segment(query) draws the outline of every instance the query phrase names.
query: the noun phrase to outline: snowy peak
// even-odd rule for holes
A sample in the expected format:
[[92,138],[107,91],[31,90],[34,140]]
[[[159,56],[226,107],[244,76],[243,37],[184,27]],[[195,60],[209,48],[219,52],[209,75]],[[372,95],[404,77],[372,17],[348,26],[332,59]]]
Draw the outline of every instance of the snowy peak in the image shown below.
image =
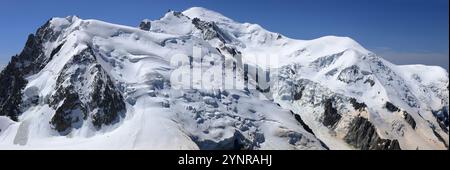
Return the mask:
[[193,7],[181,12],[185,15],[191,18],[198,18],[204,21],[213,22],[234,22],[234,21],[226,17],[221,14],[211,10],[205,9],[207,8],[197,7]]
[[354,40],[348,37],[327,36],[312,40],[308,43],[307,48],[313,53],[317,55],[315,56],[323,56],[331,54],[335,54],[346,51],[350,51],[352,50],[360,53],[363,55],[367,55],[372,52],[367,50]]

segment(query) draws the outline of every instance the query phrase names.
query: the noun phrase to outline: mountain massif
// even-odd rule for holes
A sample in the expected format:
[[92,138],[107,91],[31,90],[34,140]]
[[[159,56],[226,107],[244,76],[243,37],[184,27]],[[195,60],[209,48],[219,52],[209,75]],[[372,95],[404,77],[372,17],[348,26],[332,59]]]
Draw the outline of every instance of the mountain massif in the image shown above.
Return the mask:
[[449,137],[449,76],[445,69],[435,66],[413,65],[396,65],[367,50],[351,38],[331,36],[310,40],[295,40],[266,30],[257,24],[239,23],[216,12],[198,7],[194,7],[182,12],[170,11],[158,20],[144,20],[136,27],[123,26],[96,20],[84,20],[74,16],[63,18],[52,18],[29,37],[21,53],[13,57],[0,74],[0,149],[238,149],[300,149],[319,150],[334,149],[393,150],[397,149],[408,150],[448,149]]

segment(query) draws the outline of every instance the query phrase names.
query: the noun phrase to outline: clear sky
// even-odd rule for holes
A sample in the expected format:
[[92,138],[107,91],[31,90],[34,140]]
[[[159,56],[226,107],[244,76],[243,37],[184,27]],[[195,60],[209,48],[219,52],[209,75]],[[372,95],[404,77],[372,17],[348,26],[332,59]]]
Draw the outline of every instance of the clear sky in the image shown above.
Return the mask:
[[193,6],[201,6],[218,12],[236,21],[243,22],[256,23],[271,31],[280,33],[289,37],[299,39],[312,39],[327,35],[347,36],[353,38],[368,49],[397,64],[417,64],[438,65],[448,69],[449,57],[449,0],[124,0],[0,0],[0,65],[7,63],[12,55],[19,53],[23,47],[29,33],[33,33],[50,18],[55,16],[62,17],[70,15],[76,15],[84,19],[96,19],[114,23],[132,26],[137,26],[143,18],[158,19],[169,9],[181,11]]

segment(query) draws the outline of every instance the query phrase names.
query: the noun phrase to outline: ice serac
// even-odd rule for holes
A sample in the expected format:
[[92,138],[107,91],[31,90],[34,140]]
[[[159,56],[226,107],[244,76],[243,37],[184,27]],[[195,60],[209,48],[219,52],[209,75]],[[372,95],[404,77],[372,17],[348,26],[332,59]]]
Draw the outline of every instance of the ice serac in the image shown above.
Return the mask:
[[[371,149],[377,150],[410,149],[448,149],[449,81],[447,71],[439,67],[419,65],[395,65],[367,50],[350,37],[327,36],[311,40],[296,40],[266,30],[257,24],[239,23],[219,13],[200,7],[194,7],[181,12],[169,11],[157,20],[143,20],[138,27],[123,26],[96,20],[83,20],[74,16],[51,19],[34,34],[30,35],[23,51],[12,59],[0,74],[0,148],[17,149],[236,149]],[[171,82],[171,74],[189,72],[195,66],[203,66],[198,74],[207,75],[221,69],[226,73],[233,72],[236,84],[249,84],[257,88],[223,88],[228,83],[213,79],[207,88],[199,88],[202,81],[184,82]],[[187,57],[191,67],[184,66],[177,68],[170,64],[172,57],[180,57],[180,53]],[[195,58],[196,48],[200,50],[204,58]],[[224,67],[218,61],[235,64],[231,67]],[[266,83],[260,78],[267,74],[271,81]],[[191,89],[175,89],[180,85],[195,87]],[[274,59],[269,62],[261,62],[265,56]]]

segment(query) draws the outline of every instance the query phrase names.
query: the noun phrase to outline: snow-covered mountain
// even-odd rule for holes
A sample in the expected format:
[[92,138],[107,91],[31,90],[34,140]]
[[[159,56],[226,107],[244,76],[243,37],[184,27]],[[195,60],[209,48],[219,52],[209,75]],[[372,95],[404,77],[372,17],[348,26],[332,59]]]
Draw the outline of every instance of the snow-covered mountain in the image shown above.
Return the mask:
[[[182,12],[169,11],[159,20],[143,20],[137,28],[112,24],[96,20],[84,20],[74,16],[63,18],[53,18],[30,36],[22,52],[14,57],[0,74],[0,129],[0,149],[320,149],[448,149],[449,137],[448,133],[449,81],[448,72],[440,67],[419,65],[397,66],[367,50],[350,38],[329,36],[311,40],[296,40],[268,31],[256,24],[240,23],[213,11],[198,7],[194,7]],[[211,78],[215,75],[227,75],[222,78]]]

